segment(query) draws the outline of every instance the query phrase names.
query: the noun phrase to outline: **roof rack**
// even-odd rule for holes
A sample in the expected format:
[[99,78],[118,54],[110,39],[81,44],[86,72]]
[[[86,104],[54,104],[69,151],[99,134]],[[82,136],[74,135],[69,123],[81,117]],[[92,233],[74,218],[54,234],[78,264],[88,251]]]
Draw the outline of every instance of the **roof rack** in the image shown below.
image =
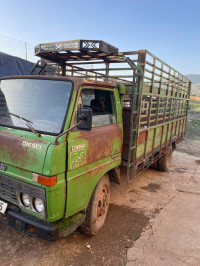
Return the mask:
[[[32,73],[33,75],[38,66],[39,70],[38,74],[57,75],[65,75],[98,80],[108,81],[113,83],[120,82],[129,84],[133,82],[133,71],[137,70],[136,66],[131,60],[131,66],[128,62],[128,58],[121,53],[120,54],[117,48],[103,41],[99,40],[73,40],[71,41],[58,42],[48,43],[44,43],[40,44],[35,47],[35,55],[40,57],[45,60],[45,64],[38,60],[38,64],[33,68]],[[128,67],[124,69],[125,68],[110,69],[111,63],[128,63]],[[125,70],[126,77],[124,80],[123,75],[119,77],[119,70],[121,71]],[[97,66],[98,63],[98,68],[93,71],[93,65]],[[132,52],[131,54],[136,54],[136,52]],[[129,74],[127,70],[130,72]]]
[[[113,83],[119,82],[131,85],[134,79],[133,76],[142,74],[142,79],[144,83],[152,86],[161,87],[161,85],[165,87],[168,86],[177,87],[182,86],[187,88],[190,81],[178,71],[170,66],[148,51],[144,50],[124,52],[119,52],[119,49],[101,40],[84,40],[76,40],[60,42],[46,43],[41,43],[35,47],[35,55],[40,57],[45,60],[42,67],[38,62],[39,72],[41,74],[47,73],[47,75],[65,75],[90,79],[95,80],[105,80]],[[33,69],[35,70],[37,66]]]
[[58,42],[38,44],[35,48],[35,55],[51,61],[53,62],[60,63],[68,61],[72,61],[95,60],[101,59],[103,60],[108,56],[119,53],[118,52],[118,48],[115,47],[103,41],[95,40],[74,40],[70,41]]

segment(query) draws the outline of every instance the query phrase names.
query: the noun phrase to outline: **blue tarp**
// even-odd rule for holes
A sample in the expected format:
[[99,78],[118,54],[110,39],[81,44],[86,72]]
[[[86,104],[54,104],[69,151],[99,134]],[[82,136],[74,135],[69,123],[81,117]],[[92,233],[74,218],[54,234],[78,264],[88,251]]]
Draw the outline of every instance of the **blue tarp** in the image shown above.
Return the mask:
[[16,57],[0,52],[0,77],[4,76],[19,75],[30,75],[32,69],[34,65],[34,63],[25,60],[20,58]]

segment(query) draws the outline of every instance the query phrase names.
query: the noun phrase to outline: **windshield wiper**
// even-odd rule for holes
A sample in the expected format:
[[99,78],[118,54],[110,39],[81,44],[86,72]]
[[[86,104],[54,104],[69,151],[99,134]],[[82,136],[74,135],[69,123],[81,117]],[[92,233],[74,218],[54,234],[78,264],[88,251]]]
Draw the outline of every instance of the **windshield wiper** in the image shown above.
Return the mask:
[[35,134],[39,137],[42,135],[36,131],[30,124],[30,123],[33,124],[33,122],[23,117],[16,114],[10,113],[9,111],[9,114],[18,118],[27,122],[26,124],[29,129]]
[[21,119],[22,120],[27,121],[25,122],[32,123],[32,124],[34,123],[29,120],[23,117],[13,113],[8,112],[10,113],[7,113]]

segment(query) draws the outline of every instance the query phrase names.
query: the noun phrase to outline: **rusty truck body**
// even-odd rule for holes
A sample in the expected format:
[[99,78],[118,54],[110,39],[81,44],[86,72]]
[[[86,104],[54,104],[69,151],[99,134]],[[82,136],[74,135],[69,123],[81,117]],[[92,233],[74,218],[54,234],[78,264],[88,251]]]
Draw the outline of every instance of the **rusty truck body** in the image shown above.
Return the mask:
[[120,167],[126,167],[128,182],[150,166],[162,171],[169,170],[172,153],[178,143],[184,139],[185,135],[191,84],[189,80],[173,68],[146,50],[119,52],[117,48],[102,41],[83,40],[39,44],[35,49],[35,54],[41,58],[35,66],[30,76],[15,76],[2,78],[0,82],[0,220],[28,234],[52,241],[59,236],[66,236],[80,226],[84,232],[90,235],[95,235],[103,226],[108,209],[110,194],[110,181],[120,183]]

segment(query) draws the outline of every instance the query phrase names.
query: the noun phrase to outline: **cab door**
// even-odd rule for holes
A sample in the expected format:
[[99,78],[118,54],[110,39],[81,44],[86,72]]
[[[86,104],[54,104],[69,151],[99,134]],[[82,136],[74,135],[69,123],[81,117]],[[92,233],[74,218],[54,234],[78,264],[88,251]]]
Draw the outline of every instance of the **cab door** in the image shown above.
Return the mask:
[[106,172],[115,167],[120,165],[121,161],[122,139],[122,128],[120,116],[121,112],[117,108],[120,104],[117,91],[115,93],[114,89],[107,89],[83,88],[81,91],[78,102],[83,107],[88,107],[92,109],[92,129],[89,131],[76,129],[75,131],[69,133],[68,138],[68,161],[67,184],[67,208],[66,217],[70,216],[79,211],[86,208],[92,193],[96,185],[100,179]]

